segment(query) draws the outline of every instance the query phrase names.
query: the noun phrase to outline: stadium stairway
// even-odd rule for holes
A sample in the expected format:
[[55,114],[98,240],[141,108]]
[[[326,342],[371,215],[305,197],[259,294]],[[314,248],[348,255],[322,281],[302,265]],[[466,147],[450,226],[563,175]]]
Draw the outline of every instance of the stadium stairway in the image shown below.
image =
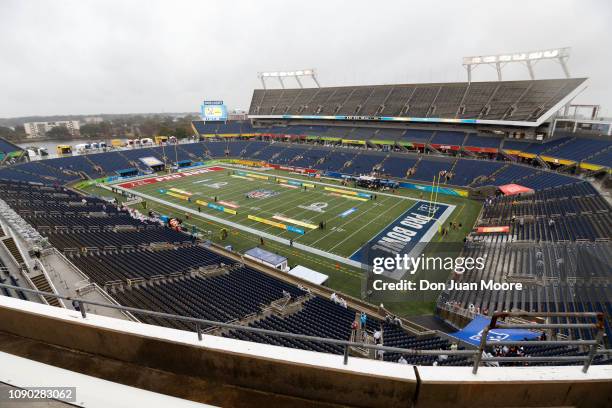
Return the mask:
[[199,157],[191,151],[189,151],[185,149],[180,145],[177,145],[177,149],[179,149],[182,153],[186,155],[191,159],[195,161],[199,161],[202,159]]
[[19,266],[20,265],[25,265],[25,261],[19,249],[18,248],[16,243],[12,237],[7,237],[2,239],[2,242],[6,248],[13,257]]
[[[52,289],[51,285],[43,273],[41,273],[33,277],[30,277],[30,279],[37,290],[52,293],[56,293],[56,291]],[[48,296],[42,296],[49,305],[58,307],[62,307],[62,305],[56,297]]]
[[536,155],[535,158],[536,162],[543,168],[548,169],[550,169],[550,165],[538,155]]
[[98,175],[104,174],[103,173],[103,169],[97,164],[92,161],[88,156],[89,155],[81,155],[98,174],[93,176],[95,177],[94,178]]

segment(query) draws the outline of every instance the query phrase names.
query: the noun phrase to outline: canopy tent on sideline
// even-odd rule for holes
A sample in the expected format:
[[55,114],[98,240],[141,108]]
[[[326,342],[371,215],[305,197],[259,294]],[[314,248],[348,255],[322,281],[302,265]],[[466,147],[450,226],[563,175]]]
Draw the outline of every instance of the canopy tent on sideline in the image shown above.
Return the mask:
[[505,195],[530,194],[534,193],[534,190],[530,188],[516,184],[507,184],[505,185],[499,186],[500,191]]

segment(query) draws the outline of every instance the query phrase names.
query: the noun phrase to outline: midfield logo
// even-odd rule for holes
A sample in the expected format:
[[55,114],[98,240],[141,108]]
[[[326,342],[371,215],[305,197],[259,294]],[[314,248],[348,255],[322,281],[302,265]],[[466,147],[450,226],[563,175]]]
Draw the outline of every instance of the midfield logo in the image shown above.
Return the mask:
[[307,206],[305,205],[299,205],[298,208],[323,213],[325,208],[328,207],[328,203],[324,202],[316,202]]
[[261,189],[257,189],[246,194],[247,197],[253,199],[263,199],[275,196],[279,194],[280,193],[271,190]]
[[229,183],[225,182],[217,182],[215,183],[207,184],[203,184],[203,186],[215,189],[219,189],[227,185]]
[[[497,332],[493,330],[490,330],[487,336],[487,340],[492,341],[501,341],[506,340],[509,336],[509,334],[505,333]],[[482,330],[476,334],[469,337],[471,340],[480,341],[484,330]]]

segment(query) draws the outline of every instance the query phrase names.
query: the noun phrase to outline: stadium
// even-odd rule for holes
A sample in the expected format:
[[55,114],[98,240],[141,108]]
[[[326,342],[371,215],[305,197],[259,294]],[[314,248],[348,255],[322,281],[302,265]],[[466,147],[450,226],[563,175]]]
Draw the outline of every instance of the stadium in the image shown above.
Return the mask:
[[[0,390],[12,395],[44,388],[47,406],[163,406],[396,407],[612,407],[612,121],[598,117],[599,105],[579,105],[574,100],[590,86],[589,78],[569,75],[567,47],[535,51],[464,58],[468,76],[464,82],[429,82],[370,85],[321,86],[316,69],[259,72],[261,87],[239,91],[251,95],[248,112],[239,119],[230,118],[223,100],[204,100],[188,138],[164,137],[32,160],[18,144],[0,138]],[[541,60],[558,61],[562,74],[556,79],[535,79],[532,65]],[[530,76],[522,80],[503,80],[501,69],[511,62],[527,64]],[[495,65],[499,78],[494,81],[474,81],[471,71],[481,65]],[[0,406],[20,406],[0,395]],[[587,117],[569,114],[587,107]]]

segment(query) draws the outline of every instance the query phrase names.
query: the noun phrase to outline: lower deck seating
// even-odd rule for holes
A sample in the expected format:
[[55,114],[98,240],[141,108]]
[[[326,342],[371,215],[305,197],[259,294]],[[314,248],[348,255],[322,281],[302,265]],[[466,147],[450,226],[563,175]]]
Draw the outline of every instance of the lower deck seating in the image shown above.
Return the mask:
[[507,225],[511,226],[510,236],[517,240],[544,241],[608,240],[612,238],[612,206],[586,181],[549,189],[541,190],[534,194],[519,196],[499,196],[484,204],[481,220],[485,223],[493,225]]
[[[518,281],[523,282],[523,290],[501,290],[457,291],[444,292],[438,302],[455,304],[461,310],[473,309],[478,313],[490,315],[495,311],[569,312],[576,311],[605,311],[607,316],[606,327],[608,337],[612,335],[611,324],[611,313],[612,285],[606,282],[609,276],[609,266],[612,261],[612,246],[609,242],[541,243],[535,245],[515,244],[498,237],[496,242],[492,237],[485,241],[470,242],[465,247],[462,256],[485,258],[485,267],[481,270],[475,270],[455,278],[464,283],[487,281],[499,282]],[[583,330],[563,330],[564,334],[573,338],[592,338],[594,333]]]
[[450,171],[453,164],[453,162],[446,160],[436,160],[423,158],[418,164],[415,172],[411,176],[411,178],[421,181],[429,182],[431,183],[435,177],[437,178],[441,171]]
[[[249,326],[284,332],[297,333],[312,336],[346,340],[350,338],[352,323],[355,319],[355,311],[344,308],[326,299],[316,297],[307,301],[299,312],[284,318],[273,316],[257,321]],[[318,344],[308,341],[263,335],[251,332],[230,331],[228,337],[271,344],[316,351],[322,351],[337,354],[341,354],[343,350],[342,346]]]
[[100,167],[104,170],[106,174],[113,174],[117,171],[134,167],[124,155],[119,152],[113,151],[111,152],[92,154],[88,155],[87,158],[96,165]]
[[166,227],[162,227],[155,229],[149,229],[138,231],[84,231],[80,232],[70,231],[60,231],[43,233],[49,240],[53,246],[63,251],[68,248],[92,248],[96,247],[103,250],[105,247],[114,246],[120,248],[127,245],[135,246],[146,245],[152,243],[173,243],[182,244],[191,242],[192,238],[185,234]]
[[449,184],[459,186],[470,186],[477,178],[491,175],[502,168],[505,164],[502,162],[495,162],[483,160],[479,160],[459,159],[456,164],[452,169],[452,177],[446,182]]
[[103,285],[107,282],[139,278],[149,278],[155,276],[171,274],[177,272],[184,272],[201,267],[227,265],[233,263],[228,260],[200,246],[181,247],[174,249],[157,250],[141,249],[122,251],[106,251],[96,254],[70,255],[72,262],[81,269],[88,272],[93,281]]
[[[112,295],[123,305],[142,308],[150,310],[224,322],[243,318],[248,315],[259,312],[263,306],[282,298],[285,292],[295,296],[303,295],[303,291],[293,286],[270,277],[251,268],[243,267],[222,275],[211,277],[184,277],[169,281],[136,286],[128,289],[115,291]],[[178,322],[165,320],[162,325],[173,327],[193,330],[193,326]],[[146,315],[139,316],[145,322],[160,324]]]
[[[515,183],[539,190],[577,182],[576,177],[518,164],[487,160],[474,160],[441,156],[416,155],[400,152],[403,148],[383,144],[375,151],[365,147],[348,147],[338,141],[330,141],[331,147],[299,138],[299,143],[291,142],[237,139],[224,138],[220,140],[209,138],[202,142],[184,143],[173,146],[148,147],[45,160],[41,162],[27,163],[0,169],[0,179],[16,180],[39,183],[64,183],[78,179],[85,175],[96,178],[106,175],[115,176],[119,170],[135,168],[142,173],[151,170],[138,159],[149,155],[169,163],[184,160],[199,161],[206,158],[223,158],[228,157],[264,161],[272,163],[355,175],[368,174],[380,169],[382,173],[395,178],[406,178],[429,183],[443,171],[451,172],[452,176],[442,181],[452,185],[477,187]],[[465,132],[425,131],[412,129],[407,131],[401,130],[402,137],[427,142],[433,137],[433,142],[461,145],[466,136]],[[466,141],[490,147],[497,144],[499,139],[470,134]],[[331,133],[365,135],[359,128],[330,129]],[[593,163],[601,163],[611,149],[604,149],[592,155]],[[288,127],[268,128],[281,133],[286,132]],[[307,134],[312,127],[299,127],[301,134]],[[375,132],[371,135],[384,135],[387,131]],[[380,149],[386,152],[394,150],[389,156]],[[268,138],[267,132],[261,138]],[[413,167],[413,172],[406,174]],[[371,129],[364,131],[369,134]]]
[[156,225],[149,223],[140,221],[133,218],[128,215],[120,214],[116,215],[96,216],[72,216],[50,215],[35,215],[23,217],[36,228],[50,228],[58,229],[59,227],[72,229],[76,227],[91,228],[91,227],[110,228],[127,225],[137,227],[143,227],[147,225]]
[[[0,259],[0,283],[4,284],[18,287],[22,286],[17,278],[10,274],[5,264]],[[24,292],[20,290],[11,289],[5,288],[0,289],[0,296],[4,296],[13,297],[19,298],[23,300],[28,300]]]
[[419,160],[413,157],[391,156],[384,160],[382,164],[380,172],[383,174],[387,174],[392,177],[399,178],[403,178],[407,177],[407,173],[409,169],[413,168]]

